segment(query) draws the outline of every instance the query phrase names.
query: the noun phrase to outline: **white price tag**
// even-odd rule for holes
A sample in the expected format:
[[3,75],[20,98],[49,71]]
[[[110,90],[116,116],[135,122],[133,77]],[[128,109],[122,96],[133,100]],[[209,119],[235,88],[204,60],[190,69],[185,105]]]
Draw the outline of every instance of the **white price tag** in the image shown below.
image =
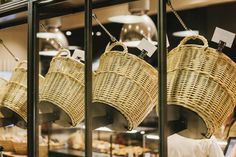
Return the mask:
[[128,157],[134,157],[133,152],[129,152],[128,155]]
[[73,54],[72,57],[72,58],[77,59],[79,58],[80,60],[85,61],[85,52],[83,50],[75,49]]
[[144,38],[143,38],[137,47],[139,50],[143,51],[143,50],[148,52],[147,55],[149,57],[151,57],[157,49],[158,48],[149,41]]
[[227,47],[231,48],[234,40],[235,38],[235,33],[230,32],[225,30],[218,27],[215,28],[217,29],[215,29],[213,37],[212,36],[212,41],[218,43],[221,41],[225,42]]

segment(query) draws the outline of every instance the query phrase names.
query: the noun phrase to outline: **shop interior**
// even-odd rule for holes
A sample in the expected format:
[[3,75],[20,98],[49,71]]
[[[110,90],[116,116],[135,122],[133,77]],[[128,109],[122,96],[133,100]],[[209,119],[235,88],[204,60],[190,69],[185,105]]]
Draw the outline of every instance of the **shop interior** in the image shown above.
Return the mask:
[[[158,70],[157,50],[158,44],[158,29],[157,0],[139,0],[135,1],[119,0],[112,2],[108,0],[93,0],[92,39],[92,68],[94,77],[100,78],[92,83],[101,84],[98,88],[93,85],[93,95],[94,101],[92,105],[94,117],[92,136],[92,146],[93,156],[100,157],[159,157],[159,142],[158,127],[163,127],[158,125],[158,106],[157,101],[152,100],[152,106],[144,101],[150,98],[157,100],[158,86],[152,87],[152,80],[158,81],[157,74],[154,70]],[[39,59],[39,115],[41,113],[39,129],[39,157],[80,157],[85,156],[85,139],[86,133],[84,107],[73,102],[85,102],[84,93],[84,68],[86,54],[85,49],[85,22],[84,2],[80,0],[71,0],[47,1],[41,2],[39,25],[37,34]],[[8,103],[6,91],[16,94],[11,100],[18,101],[16,105],[23,105],[27,98],[25,91],[27,87],[27,73],[20,73],[27,68],[27,63],[22,61],[27,60],[28,38],[28,15],[26,7],[11,10],[11,6],[28,2],[24,0],[0,0],[0,7],[0,112],[0,144],[3,148],[2,155],[8,157],[27,157],[27,119],[26,115],[27,109],[15,105],[14,109],[9,109],[12,104]],[[236,45],[234,39],[229,47],[226,42],[223,46],[212,40],[216,27],[236,34],[236,23],[235,16],[236,0],[171,0],[172,9],[167,3],[166,23],[167,45],[167,54],[177,47],[185,37],[193,35],[200,35],[205,37],[210,48],[221,50],[228,57],[226,60],[234,67],[236,60]],[[216,115],[220,115],[219,119],[206,121],[201,114],[210,119],[211,111],[204,111],[192,110],[187,107],[178,107],[168,108],[168,137],[178,133],[183,136],[196,140],[205,139],[214,139],[226,157],[234,157],[229,155],[236,144],[236,117],[235,104],[230,104],[231,98],[225,98],[226,106],[221,111],[217,111]],[[120,102],[131,97],[122,96],[122,100],[118,100],[115,93],[113,99],[119,106],[106,105],[105,95],[113,95],[113,91],[108,91],[104,88],[106,80],[99,80],[108,66],[112,67],[112,62],[124,66],[130,66],[120,60],[109,60],[107,53],[112,50],[112,43],[116,43],[112,39],[121,42],[128,47],[127,52],[133,56],[138,56],[141,63],[145,62],[144,79],[149,82],[156,96],[141,94],[140,100],[133,99],[134,107],[122,109]],[[119,77],[111,75],[109,79],[115,81],[108,87],[121,91],[122,86],[131,92],[125,95],[142,93],[144,88],[132,86],[125,87],[127,81],[119,82]],[[154,47],[154,52],[149,56],[148,52],[140,51],[137,43],[146,38]],[[57,75],[58,69],[63,69],[62,74],[70,76],[68,80],[72,83],[67,88],[65,82],[57,83],[61,78]],[[16,87],[6,87],[14,82],[19,81],[22,89],[14,93]],[[130,75],[139,71],[139,67],[130,67]],[[225,85],[231,93],[233,103],[236,97],[231,88]],[[53,93],[61,87],[61,93],[54,98]],[[126,53],[124,46],[117,44],[124,48],[113,50]],[[58,104],[62,103],[61,108],[53,104],[51,98]],[[202,45],[202,41],[193,40],[194,44]],[[131,88],[140,89],[139,92],[132,91]],[[217,99],[213,103],[220,101],[213,96],[208,99]],[[137,102],[147,106],[135,106]],[[46,92],[51,88],[56,88],[50,93]],[[182,130],[191,129],[191,134]],[[217,87],[212,85],[212,93]],[[68,64],[70,56],[73,60]],[[225,71],[233,73],[229,68]],[[141,72],[136,77],[142,76]],[[167,61],[167,66],[171,63]],[[213,127],[213,131],[208,128]],[[231,80],[234,80],[233,74]],[[78,94],[79,90],[83,92]],[[78,66],[75,62],[79,62]],[[77,77],[76,81],[73,77]]]

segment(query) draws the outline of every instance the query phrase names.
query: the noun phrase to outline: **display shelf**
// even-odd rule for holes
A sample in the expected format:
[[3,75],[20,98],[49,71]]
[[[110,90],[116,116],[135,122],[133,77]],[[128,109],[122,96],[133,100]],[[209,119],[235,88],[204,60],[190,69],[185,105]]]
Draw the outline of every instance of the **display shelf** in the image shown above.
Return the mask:
[[[66,157],[64,156],[71,157],[84,157],[85,155],[83,151],[71,149],[61,149],[59,150],[50,150],[49,153],[49,157]],[[97,152],[93,152],[93,157],[110,157],[110,154],[99,153]],[[123,156],[111,155],[114,157],[121,157]]]
[[[43,19],[55,17],[69,14],[74,13],[80,12],[84,10],[84,1],[82,0],[75,0],[77,1],[71,0],[60,0],[54,1],[47,3],[42,3],[43,1],[42,0],[38,0],[39,2],[39,8],[40,12],[39,15],[40,19]],[[27,9],[28,1],[26,0],[20,0],[15,2],[11,2],[0,5],[0,29],[17,25],[27,23],[27,18],[28,14],[27,13]],[[124,3],[131,1],[132,0],[112,0],[114,1],[106,0],[93,0],[93,9],[98,8]]]

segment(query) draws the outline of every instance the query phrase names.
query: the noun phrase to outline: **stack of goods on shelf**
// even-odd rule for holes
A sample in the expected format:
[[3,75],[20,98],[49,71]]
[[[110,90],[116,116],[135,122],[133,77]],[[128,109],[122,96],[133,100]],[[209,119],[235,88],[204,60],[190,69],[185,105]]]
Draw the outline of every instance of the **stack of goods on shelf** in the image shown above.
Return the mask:
[[[20,126],[18,127],[26,128],[27,122],[27,62],[22,60],[14,70],[12,76],[9,81],[4,88],[0,96],[0,110],[4,117],[17,119],[18,123],[16,125]],[[44,84],[43,83],[43,79],[45,79],[41,76],[40,75],[39,80],[40,85]]]
[[[136,56],[129,53],[127,48],[124,44],[119,42],[115,42],[107,46],[105,53],[101,57],[99,66],[95,74],[93,88],[93,95],[94,111],[101,110],[101,108],[112,114],[113,118],[113,124],[108,126],[115,130],[131,130],[139,125],[150,112],[157,103],[157,91],[158,73],[156,69],[140,58]],[[120,47],[123,47],[123,51],[113,50]],[[111,109],[113,111],[108,111]]]
[[[39,96],[40,98],[40,102],[39,106],[42,113],[58,113],[60,118],[54,122],[58,124],[64,126],[74,126],[79,123],[84,119],[84,64],[78,60],[70,57],[70,52],[67,50],[61,50],[57,55],[51,62],[49,71],[45,77],[45,81]],[[67,56],[60,56],[66,52]]]
[[4,151],[14,151],[13,144],[13,139],[14,137],[12,133],[11,128],[1,128],[0,131],[0,147],[1,145],[4,149]]
[[[168,54],[167,81],[168,90],[167,95],[168,106],[169,105],[177,107],[178,106],[183,107],[193,112],[203,120],[207,129],[204,132],[198,133],[208,138],[213,134],[215,130],[221,126],[226,119],[228,115],[232,112],[235,106],[236,102],[236,65],[231,59],[221,52],[209,47],[206,39],[202,36],[190,36],[182,40],[178,47],[174,49]],[[204,45],[186,44],[191,39],[198,39],[204,43]]]
[[[129,153],[138,155],[142,155],[146,152],[150,152],[150,150],[149,149],[138,146],[127,146],[125,145],[112,143],[112,144],[106,141],[102,140],[93,140],[93,144],[92,142],[93,148],[93,152],[108,154],[110,154],[111,149],[112,149],[112,153],[113,155],[122,156],[127,156]],[[82,131],[77,131],[70,136],[67,142],[69,148],[79,150],[84,151],[85,147],[84,140],[85,142],[84,136],[84,132]]]

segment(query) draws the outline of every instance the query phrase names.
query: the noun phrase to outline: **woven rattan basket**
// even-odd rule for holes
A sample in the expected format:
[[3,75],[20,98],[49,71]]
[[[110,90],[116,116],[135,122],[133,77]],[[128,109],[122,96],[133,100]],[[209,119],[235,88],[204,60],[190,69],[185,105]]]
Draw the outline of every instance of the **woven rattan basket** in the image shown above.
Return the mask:
[[[130,130],[138,126],[149,113],[153,108],[157,102],[157,89],[158,76],[157,70],[143,60],[134,55],[128,53],[127,47],[120,43],[121,42],[117,42],[107,46],[105,53],[101,56],[99,68],[96,72],[93,87],[93,103],[98,103],[98,105],[94,105],[95,108],[99,106],[100,103],[110,106],[120,112],[121,114],[127,122],[125,128]],[[123,51],[112,50],[116,47],[122,47]],[[119,123],[119,120],[115,118],[113,123]]]
[[[21,122],[17,124],[20,127],[24,128],[26,127],[27,119],[27,62],[25,61],[21,61],[14,70],[11,78],[7,84],[4,89],[4,91],[0,98],[0,103],[1,103],[0,107],[1,111],[5,118],[6,117],[10,117],[14,116],[14,117],[19,119]],[[43,81],[43,77],[41,76],[40,75],[39,80],[40,85],[42,85]]]
[[[205,134],[206,137],[210,137],[216,129],[220,127],[227,117],[233,110],[235,106],[236,86],[236,64],[228,57],[222,53],[214,49],[208,47],[208,42],[204,37],[200,36],[191,36],[186,38],[182,40],[178,47],[174,49],[168,54],[167,83],[168,91],[167,95],[168,105],[174,105],[181,106],[190,110],[198,114],[202,118],[205,123],[207,130]],[[191,39],[198,39],[202,41],[204,45],[187,44],[185,43]]]
[[[40,93],[40,108],[43,113],[48,112],[60,112],[60,119],[55,122],[59,124],[65,126],[74,126],[78,123],[82,121],[84,117],[84,64],[77,60],[70,57],[70,52],[66,50],[62,50],[51,62],[49,71],[46,75],[44,85]],[[69,54],[69,55],[65,57],[59,55],[65,51]]]

